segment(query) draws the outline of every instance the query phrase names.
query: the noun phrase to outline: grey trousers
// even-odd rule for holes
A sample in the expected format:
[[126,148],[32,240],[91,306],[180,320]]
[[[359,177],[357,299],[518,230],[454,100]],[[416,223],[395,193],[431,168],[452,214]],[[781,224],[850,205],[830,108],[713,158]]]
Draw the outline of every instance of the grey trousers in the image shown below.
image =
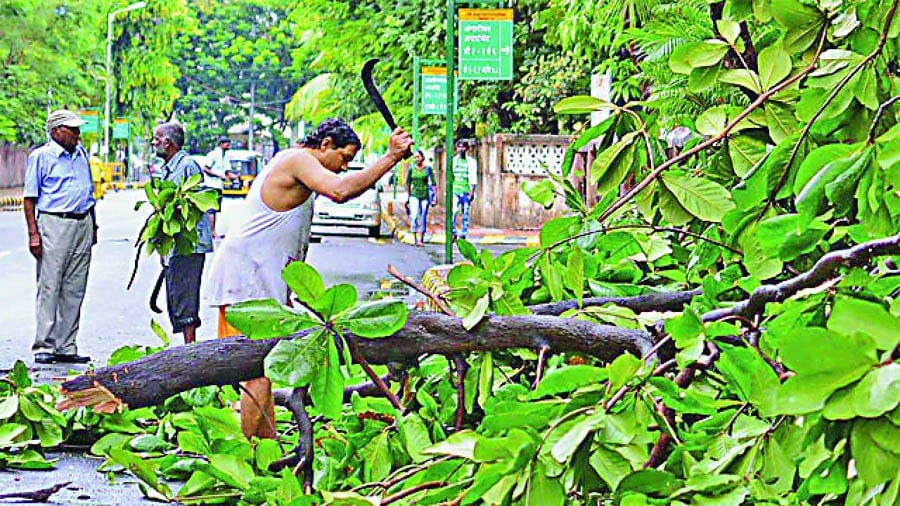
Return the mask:
[[76,337],[79,327],[81,308],[85,293],[91,256],[93,222],[90,216],[80,220],[68,219],[46,214],[39,214],[37,224],[42,244],[42,257],[37,262],[36,335],[32,349],[35,353],[42,352],[62,354],[77,354]]

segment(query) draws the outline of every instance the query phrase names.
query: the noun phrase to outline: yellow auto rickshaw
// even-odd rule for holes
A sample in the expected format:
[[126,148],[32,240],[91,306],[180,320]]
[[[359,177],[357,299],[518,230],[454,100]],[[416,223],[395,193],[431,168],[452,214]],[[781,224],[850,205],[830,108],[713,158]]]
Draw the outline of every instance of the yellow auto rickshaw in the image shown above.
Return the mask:
[[224,181],[223,188],[223,196],[230,196],[241,197],[247,195],[251,184],[261,169],[263,164],[263,158],[261,153],[254,151],[238,149],[226,151],[226,158],[229,163],[230,168],[227,172],[228,178]]

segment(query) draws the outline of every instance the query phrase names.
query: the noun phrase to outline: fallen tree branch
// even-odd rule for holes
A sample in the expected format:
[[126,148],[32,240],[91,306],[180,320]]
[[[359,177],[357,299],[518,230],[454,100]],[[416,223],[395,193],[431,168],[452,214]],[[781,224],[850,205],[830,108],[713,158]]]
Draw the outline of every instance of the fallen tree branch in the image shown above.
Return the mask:
[[[636,313],[652,311],[680,311],[696,296],[701,294],[703,290],[697,289],[688,291],[660,293],[651,293],[643,295],[628,297],[596,297],[583,299],[582,307],[600,306],[611,303],[630,309]],[[569,310],[579,308],[576,300],[567,300],[563,301],[533,305],[528,307],[534,315],[559,315]]]
[[[357,338],[359,352],[369,363],[410,362],[425,354],[448,354],[525,348],[537,350],[546,345],[554,352],[579,352],[609,361],[624,352],[640,357],[653,347],[652,337],[643,330],[626,329],[583,321],[538,315],[502,317],[490,314],[476,327],[468,331],[464,329],[461,319],[435,313],[412,313],[403,329],[390,338],[378,339]],[[263,359],[280,339],[251,340],[241,336],[193,343],[168,349],[150,356],[87,373],[61,384],[63,399],[57,406],[62,410],[96,405],[94,390],[105,387],[110,393],[100,398],[108,402],[110,394],[115,400],[114,406],[135,408],[160,404],[167,398],[178,393],[202,386],[231,384],[263,376]],[[300,337],[309,332],[301,332],[291,337]]]
[[726,308],[717,309],[706,313],[702,316],[703,321],[708,322],[736,316],[751,318],[765,309],[766,304],[773,302],[781,302],[803,290],[816,287],[838,275],[842,267],[857,267],[867,265],[874,257],[900,254],[900,234],[886,238],[867,242],[844,250],[833,251],[821,257],[810,270],[773,285],[763,285],[755,289],[748,299]]
[[0,494],[0,500],[11,499],[17,499],[19,500],[14,502],[21,502],[26,501],[38,503],[43,503],[48,502],[51,496],[72,483],[70,481],[57,484],[50,487],[33,491],[13,492]]
[[302,388],[291,389],[289,394],[282,390],[276,390],[273,395],[276,404],[289,409],[298,425],[299,435],[297,443],[293,452],[269,464],[269,471],[277,472],[286,467],[294,467],[303,471],[304,490],[312,486],[313,470],[312,466],[313,458],[313,427],[305,408],[305,400],[308,389]]

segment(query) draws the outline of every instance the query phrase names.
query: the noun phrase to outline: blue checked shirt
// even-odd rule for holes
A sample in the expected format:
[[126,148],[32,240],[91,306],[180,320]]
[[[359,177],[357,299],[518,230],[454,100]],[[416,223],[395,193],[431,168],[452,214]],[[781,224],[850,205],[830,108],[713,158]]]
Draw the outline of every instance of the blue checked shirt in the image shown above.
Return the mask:
[[[180,150],[163,166],[164,179],[178,184],[196,174],[203,175],[199,166],[184,150]],[[194,253],[208,253],[213,251],[213,244],[210,225],[207,217],[205,213],[198,223],[196,229],[199,241],[194,249]]]
[[28,156],[23,196],[37,199],[36,204],[38,211],[58,213],[86,213],[96,204],[92,194],[93,186],[88,156],[83,146],[77,144],[75,152],[71,154],[53,140],[33,150]]

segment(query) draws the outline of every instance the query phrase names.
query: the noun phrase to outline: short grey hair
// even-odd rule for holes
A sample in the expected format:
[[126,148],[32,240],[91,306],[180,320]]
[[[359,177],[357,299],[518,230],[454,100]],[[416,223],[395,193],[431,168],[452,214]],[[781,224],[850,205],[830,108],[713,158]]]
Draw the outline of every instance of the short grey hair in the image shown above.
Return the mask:
[[185,133],[183,126],[178,121],[169,121],[158,126],[157,131],[161,138],[168,139],[171,143],[179,148],[184,147]]

